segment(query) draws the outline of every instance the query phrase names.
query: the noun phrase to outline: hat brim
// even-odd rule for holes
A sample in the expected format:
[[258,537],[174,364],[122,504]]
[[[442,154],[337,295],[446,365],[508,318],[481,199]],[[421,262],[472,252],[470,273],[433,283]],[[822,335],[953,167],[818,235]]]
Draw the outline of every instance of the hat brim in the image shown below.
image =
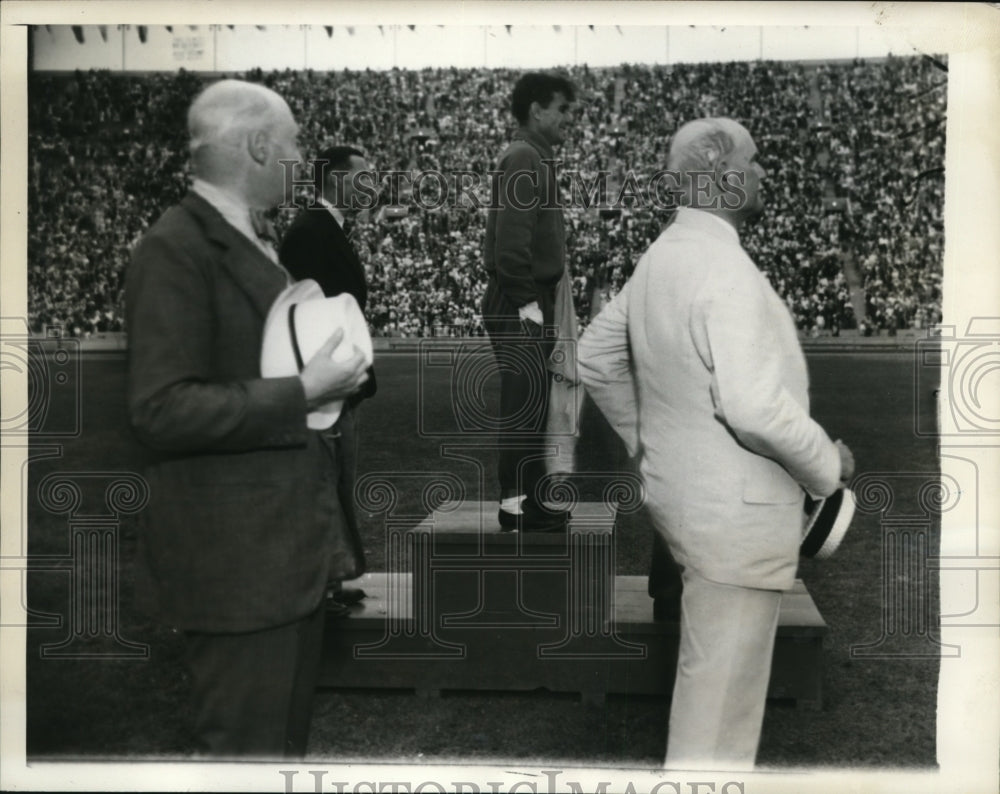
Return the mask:
[[855,513],[855,502],[852,491],[842,487],[829,497],[820,500],[809,506],[803,541],[800,548],[801,556],[819,559],[826,559],[833,555],[839,547],[846,534]]
[[[348,293],[326,298],[315,281],[307,279],[292,285],[281,293],[273,304],[266,320],[261,355],[261,373],[263,377],[285,377],[298,374],[338,328],[344,331],[343,338],[331,357],[333,361],[344,361],[351,357],[357,348],[368,367],[373,361],[373,346],[365,319],[354,297]],[[344,400],[334,400],[307,414],[307,425],[310,429],[323,430],[333,426],[342,412]]]

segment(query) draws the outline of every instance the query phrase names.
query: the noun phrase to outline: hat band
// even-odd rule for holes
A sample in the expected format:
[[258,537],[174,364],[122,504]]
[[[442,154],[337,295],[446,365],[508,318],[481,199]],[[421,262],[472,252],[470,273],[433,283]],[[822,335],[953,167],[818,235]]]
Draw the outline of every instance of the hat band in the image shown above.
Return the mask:
[[295,311],[298,304],[294,303],[289,308],[288,316],[289,330],[293,352],[298,371],[300,372],[304,369],[304,365],[297,337],[295,321],[294,322]]

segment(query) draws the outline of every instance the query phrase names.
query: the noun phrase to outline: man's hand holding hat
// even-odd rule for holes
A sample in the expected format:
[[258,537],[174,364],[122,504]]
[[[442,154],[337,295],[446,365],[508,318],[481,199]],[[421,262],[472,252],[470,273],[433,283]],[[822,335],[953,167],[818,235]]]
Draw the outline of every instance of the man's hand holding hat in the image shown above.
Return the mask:
[[367,369],[368,365],[362,353],[356,346],[352,345],[352,351],[345,360],[340,356],[335,356],[344,338],[344,330],[338,328],[308,362],[300,375],[309,409],[314,409],[330,401],[344,399],[358,390],[368,379]]
[[297,374],[302,382],[309,409],[307,424],[313,430],[324,430],[335,424],[343,408],[345,399],[357,391],[369,378],[367,371],[374,359],[373,347],[364,317],[352,295],[345,293],[332,297],[325,297],[316,281],[305,279],[289,286],[274,301],[266,319],[261,354],[261,373],[263,377],[284,377]]
[[855,470],[855,462],[854,457],[851,451],[839,438],[835,443],[840,458],[841,466],[841,473],[840,480],[842,484],[846,484],[853,478]]

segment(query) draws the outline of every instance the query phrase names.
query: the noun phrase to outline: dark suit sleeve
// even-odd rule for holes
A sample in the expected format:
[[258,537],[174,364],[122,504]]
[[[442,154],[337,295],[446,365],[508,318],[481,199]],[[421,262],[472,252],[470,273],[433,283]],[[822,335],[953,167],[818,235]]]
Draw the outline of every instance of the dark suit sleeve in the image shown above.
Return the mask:
[[499,286],[504,295],[517,306],[523,306],[539,299],[532,271],[532,242],[538,218],[542,176],[539,157],[530,146],[525,145],[511,149],[503,159],[496,225],[494,259]]
[[128,402],[131,420],[138,437],[152,448],[167,451],[238,451],[272,447],[297,446],[307,444],[306,399],[299,377],[239,379],[220,383],[218,362],[213,361],[217,316],[210,264],[206,258],[163,236],[150,235],[137,248],[128,272],[126,300],[129,343]]
[[313,279],[319,284],[326,296],[334,296],[350,290],[350,285],[342,268],[334,266],[332,260],[336,255],[334,240],[320,225],[305,218],[302,223],[294,224],[282,239],[279,250],[279,259],[296,280]]

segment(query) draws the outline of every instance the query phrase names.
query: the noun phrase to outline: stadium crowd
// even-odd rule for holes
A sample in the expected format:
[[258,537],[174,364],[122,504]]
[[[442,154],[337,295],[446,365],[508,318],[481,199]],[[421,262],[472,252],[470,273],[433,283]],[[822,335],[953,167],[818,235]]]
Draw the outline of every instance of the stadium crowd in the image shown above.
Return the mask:
[[[860,270],[865,290],[869,332],[928,326],[940,319],[943,236],[945,66],[931,58],[889,58],[881,61],[830,63],[759,62],[566,70],[579,89],[577,118],[561,152],[569,263],[581,323],[627,280],[639,256],[670,219],[669,207],[652,205],[648,196],[603,211],[568,200],[602,171],[612,171],[611,190],[645,187],[651,174],[664,167],[670,135],[685,120],[708,115],[726,115],[741,121],[756,137],[767,172],[764,216],[744,234],[745,245],[788,304],[802,332],[816,335],[856,326],[844,258]],[[93,71],[62,75],[29,75],[29,312],[33,331],[57,325],[70,336],[122,330],[123,273],[132,246],[147,227],[187,189],[184,112],[206,78],[190,73],[136,75]],[[500,69],[429,69],[420,71],[252,72],[242,76],[271,86],[286,98],[301,126],[301,147],[307,157],[334,142],[358,145],[378,171],[468,171],[484,176],[512,133],[508,96],[518,72]],[[371,283],[368,315],[375,334],[405,336],[483,334],[478,307],[485,285],[481,261],[486,212],[453,193],[441,208],[422,207],[404,192],[395,198],[404,209],[368,212],[354,234]],[[280,233],[295,215],[290,208],[275,218]],[[473,193],[485,200],[490,190],[485,178]]]

